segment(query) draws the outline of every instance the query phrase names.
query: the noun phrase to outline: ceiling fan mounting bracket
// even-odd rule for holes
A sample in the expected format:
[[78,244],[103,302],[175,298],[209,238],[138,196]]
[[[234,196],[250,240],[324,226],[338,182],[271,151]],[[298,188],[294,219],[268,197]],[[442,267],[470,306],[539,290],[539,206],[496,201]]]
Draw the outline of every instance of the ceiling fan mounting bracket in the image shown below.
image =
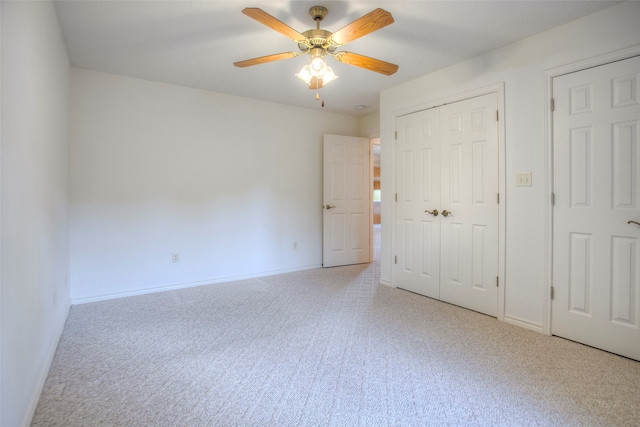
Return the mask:
[[321,6],[314,6],[309,9],[309,13],[312,18],[319,24],[319,22],[323,20],[326,16],[328,12],[328,8]]

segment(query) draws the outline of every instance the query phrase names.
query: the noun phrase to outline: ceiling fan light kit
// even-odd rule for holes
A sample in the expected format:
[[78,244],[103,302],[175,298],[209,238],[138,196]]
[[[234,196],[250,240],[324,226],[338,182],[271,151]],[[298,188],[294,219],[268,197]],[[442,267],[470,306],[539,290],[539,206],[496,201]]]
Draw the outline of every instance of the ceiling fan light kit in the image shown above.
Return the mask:
[[304,66],[296,76],[302,80],[308,85],[310,89],[319,89],[330,82],[338,78],[333,71],[326,63],[324,60],[324,50],[320,48],[315,47],[310,50],[311,62]]
[[324,59],[326,55],[332,56],[339,62],[355,66],[386,75],[393,75],[397,70],[399,66],[384,61],[345,51],[336,52],[337,49],[347,43],[393,23],[393,18],[390,13],[382,9],[378,8],[347,25],[334,33],[320,28],[320,23],[326,16],[329,10],[322,6],[314,6],[309,9],[309,13],[316,22],[316,28],[300,33],[259,8],[245,8],[242,12],[248,16],[288,37],[298,44],[299,52],[286,52],[255,58],[233,63],[238,67],[246,67],[307,54],[312,58],[296,75],[308,85],[309,89],[316,89],[316,99],[319,99],[317,91],[324,86],[338,77],[326,63]]

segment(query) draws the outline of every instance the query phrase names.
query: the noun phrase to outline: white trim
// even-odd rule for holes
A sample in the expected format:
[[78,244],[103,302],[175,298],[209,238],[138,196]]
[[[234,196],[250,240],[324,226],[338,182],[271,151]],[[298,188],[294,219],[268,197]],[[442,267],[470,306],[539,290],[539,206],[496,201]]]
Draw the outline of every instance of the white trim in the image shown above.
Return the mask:
[[54,339],[51,340],[49,347],[46,352],[47,356],[42,365],[41,371],[37,377],[38,379],[32,395],[23,421],[21,425],[23,427],[29,427],[32,422],[47,378],[61,337],[64,329],[69,312],[70,306],[66,307],[66,314],[60,320],[56,328],[54,335]]
[[392,284],[393,283],[383,279],[380,279],[379,284],[390,287],[396,287]]
[[[3,402],[2,395],[3,385],[2,380],[1,367],[3,366],[2,361],[2,341],[3,341],[1,332],[2,328],[0,327],[0,423],[2,419],[2,406],[1,402]],[[1,107],[2,103],[0,101],[0,164],[1,166],[2,155],[2,134],[1,130],[2,126],[2,114]],[[0,326],[1,326],[2,312],[1,308],[2,306],[2,281],[1,266],[0,268]],[[2,5],[0,2],[0,58],[2,57],[1,26]],[[0,236],[2,236],[1,227],[2,222],[1,218],[2,206],[2,193],[0,190]],[[0,241],[0,266],[2,259],[2,251],[1,238]],[[2,93],[1,82],[0,84],[0,99],[2,99],[1,94]],[[0,82],[2,81],[1,76],[1,66],[0,69]],[[1,167],[0,165],[0,176],[2,176]]]
[[544,148],[544,183],[546,194],[544,202],[545,222],[544,226],[545,234],[544,239],[545,261],[544,265],[543,308],[543,316],[542,333],[552,335],[552,306],[550,296],[551,288],[553,281],[553,206],[550,201],[553,190],[553,116],[550,106],[550,101],[553,97],[553,79],[563,75],[607,64],[640,55],[640,45],[634,46],[573,63],[550,69],[544,72],[545,93],[544,106],[544,133],[545,137]]
[[374,220],[373,221],[374,213],[373,205],[374,177],[374,156],[373,151],[374,139],[369,138],[369,202],[369,223],[370,227],[369,232],[369,262],[374,262],[374,236],[373,232]]
[[[499,185],[498,190],[500,195],[498,231],[499,235],[498,262],[498,272],[499,282],[497,308],[497,319],[503,321],[505,305],[506,271],[506,148],[505,103],[505,82],[500,82],[489,86],[425,102],[393,111],[391,119],[393,124],[392,132],[395,136],[397,119],[401,116],[432,108],[439,106],[493,93],[497,94],[497,106],[499,114],[498,127],[498,165]],[[396,287],[395,282],[396,266],[394,262],[394,257],[397,252],[397,237],[392,227],[391,232],[391,281],[388,286]],[[392,159],[392,171],[391,176],[393,192],[397,193],[396,170],[396,154],[397,142],[394,137],[391,155]],[[391,212],[391,226],[395,227],[396,217],[396,209],[395,205]]]
[[505,315],[504,318],[504,322],[510,324],[534,331],[539,333],[543,333],[543,327],[541,324],[535,323],[529,321],[515,316]]
[[188,282],[139,290],[133,291],[99,295],[89,297],[73,298],[70,304],[75,305],[108,300],[167,291],[203,286],[228,282],[257,278],[308,270],[322,268],[322,264],[314,264],[300,267],[276,270],[244,275],[232,276],[193,282]]

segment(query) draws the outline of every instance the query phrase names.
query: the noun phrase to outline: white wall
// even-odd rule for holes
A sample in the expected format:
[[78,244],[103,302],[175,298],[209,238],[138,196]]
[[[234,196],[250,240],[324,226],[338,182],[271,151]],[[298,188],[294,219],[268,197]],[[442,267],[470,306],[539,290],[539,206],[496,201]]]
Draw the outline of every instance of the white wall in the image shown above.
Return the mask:
[[68,266],[68,147],[69,61],[53,6],[50,2],[14,2],[2,1],[2,20],[1,85],[2,89],[1,126],[2,159],[1,170],[1,343],[1,426],[29,425],[69,308]]
[[[506,275],[505,320],[542,331],[545,323],[545,252],[545,203],[548,194],[544,185],[545,171],[545,145],[544,118],[548,110],[549,100],[545,98],[545,70],[640,44],[640,2],[627,2],[562,26],[386,91],[381,94],[381,158],[383,209],[381,281],[391,282],[392,263],[391,227],[385,226],[393,211],[393,150],[394,112],[505,81],[506,163]],[[516,172],[529,171],[533,172],[533,187],[515,187]]]
[[[357,118],[210,92],[73,68],[71,96],[70,216],[71,226],[71,297],[74,303],[179,287],[316,267],[321,266],[322,170],[322,133],[359,135]],[[172,263],[172,253],[179,253],[180,263]]]
[[364,137],[375,138],[379,137],[380,129],[379,122],[380,124],[380,116],[378,112],[364,116],[360,117],[360,134]]

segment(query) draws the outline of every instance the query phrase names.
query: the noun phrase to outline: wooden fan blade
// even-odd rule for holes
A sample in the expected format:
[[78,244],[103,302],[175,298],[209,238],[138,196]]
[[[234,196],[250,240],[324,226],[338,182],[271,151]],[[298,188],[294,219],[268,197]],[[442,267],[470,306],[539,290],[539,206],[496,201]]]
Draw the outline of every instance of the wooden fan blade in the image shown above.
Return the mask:
[[271,15],[258,8],[244,8],[242,13],[250,17],[282,34],[291,39],[299,43],[306,40],[306,37],[284,23]]
[[388,12],[380,8],[378,8],[345,26],[332,34],[329,38],[329,42],[338,46],[343,45],[356,39],[389,25],[394,22],[392,15]]
[[285,59],[292,58],[301,54],[297,52],[283,52],[285,53],[280,53],[246,60],[233,63],[237,67],[244,67],[256,65],[270,62]]
[[312,77],[309,84],[309,89],[311,90],[315,90],[319,89],[323,87],[323,80],[322,78],[318,79],[317,77]]
[[340,62],[356,66],[386,75],[392,75],[399,69],[398,65],[350,52],[343,52],[336,54],[335,58]]

